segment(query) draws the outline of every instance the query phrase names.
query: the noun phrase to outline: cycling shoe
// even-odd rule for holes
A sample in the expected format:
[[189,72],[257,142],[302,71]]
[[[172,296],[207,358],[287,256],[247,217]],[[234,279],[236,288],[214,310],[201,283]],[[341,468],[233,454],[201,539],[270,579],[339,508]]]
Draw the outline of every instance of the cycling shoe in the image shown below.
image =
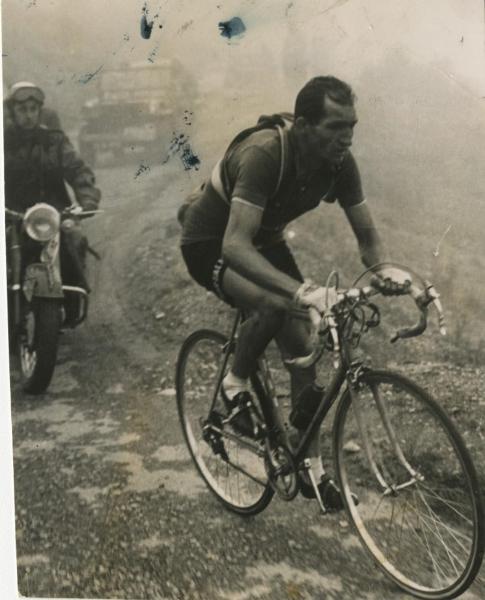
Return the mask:
[[[318,484],[318,488],[324,507],[330,512],[336,512],[344,509],[344,504],[342,494],[340,490],[333,480],[329,475],[322,476]],[[312,499],[316,498],[314,489],[311,483],[304,481],[302,477],[300,477],[300,491],[303,496],[308,499]],[[352,497],[355,505],[358,505],[359,501],[357,496],[352,493]]]
[[228,423],[232,426],[235,431],[241,435],[255,439],[259,437],[260,433],[260,427],[254,424],[250,413],[252,402],[252,397],[249,391],[238,392],[233,399],[229,399],[225,393],[221,385],[221,394],[228,412]]

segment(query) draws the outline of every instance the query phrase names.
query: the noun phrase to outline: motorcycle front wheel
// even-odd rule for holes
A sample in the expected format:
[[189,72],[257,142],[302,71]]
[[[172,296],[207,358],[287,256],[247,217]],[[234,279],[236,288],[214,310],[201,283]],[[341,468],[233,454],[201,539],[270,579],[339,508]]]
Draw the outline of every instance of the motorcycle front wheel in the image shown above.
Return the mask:
[[34,298],[25,313],[18,343],[23,390],[28,393],[35,394],[43,393],[50,384],[56,363],[60,327],[61,323],[61,303],[59,299],[47,298]]

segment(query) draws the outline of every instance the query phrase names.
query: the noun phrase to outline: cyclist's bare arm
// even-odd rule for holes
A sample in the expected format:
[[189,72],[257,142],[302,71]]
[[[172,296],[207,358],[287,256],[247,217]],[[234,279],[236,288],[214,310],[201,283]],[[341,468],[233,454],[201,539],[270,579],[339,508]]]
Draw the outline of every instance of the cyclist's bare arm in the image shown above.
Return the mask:
[[233,197],[229,219],[223,241],[222,255],[229,267],[236,272],[255,284],[284,296],[290,303],[301,284],[272,266],[256,249],[253,244],[253,240],[260,228],[262,219],[263,211],[259,208],[237,198]]
[[362,262],[367,268],[383,261],[384,257],[383,248],[376,228],[373,221],[368,205],[365,202],[348,208],[344,211],[351,226],[358,243]]

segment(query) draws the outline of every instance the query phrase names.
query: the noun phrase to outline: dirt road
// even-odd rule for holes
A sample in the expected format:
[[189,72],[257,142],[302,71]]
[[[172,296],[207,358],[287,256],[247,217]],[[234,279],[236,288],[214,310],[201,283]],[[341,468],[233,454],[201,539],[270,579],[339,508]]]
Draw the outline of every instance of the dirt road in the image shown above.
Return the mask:
[[[261,516],[244,520],[224,511],[206,490],[191,463],[177,421],[172,369],[183,331],[173,328],[169,338],[157,340],[159,321],[169,321],[171,305],[159,305],[160,298],[139,298],[137,283],[145,266],[146,235],[165,237],[164,225],[171,222],[182,191],[193,184],[188,178],[181,180],[177,165],[167,166],[162,170],[139,174],[127,168],[100,171],[99,179],[104,192],[104,214],[88,225],[91,242],[104,259],[91,273],[94,289],[89,321],[77,330],[63,334],[58,364],[49,392],[40,397],[28,397],[19,390],[17,371],[12,370],[16,516],[19,590],[25,596],[224,600],[279,599],[301,600],[309,598],[378,600],[406,598],[384,579],[364,554],[343,516],[320,517],[314,504],[299,498],[289,505],[276,499]],[[155,309],[150,319],[134,318],[133,311],[141,302]],[[462,597],[472,600],[483,598],[483,583]],[[175,237],[168,236],[165,244],[176,244]]]

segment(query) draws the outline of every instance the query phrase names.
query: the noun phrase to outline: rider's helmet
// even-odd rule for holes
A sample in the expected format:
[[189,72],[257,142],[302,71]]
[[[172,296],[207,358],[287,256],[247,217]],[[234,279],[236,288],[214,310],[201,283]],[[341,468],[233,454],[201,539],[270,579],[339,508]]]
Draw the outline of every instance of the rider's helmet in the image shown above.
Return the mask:
[[33,100],[37,102],[42,106],[46,96],[40,87],[33,83],[25,81],[21,81],[12,85],[8,92],[6,99],[7,106],[11,108],[13,104],[24,102],[28,100]]

